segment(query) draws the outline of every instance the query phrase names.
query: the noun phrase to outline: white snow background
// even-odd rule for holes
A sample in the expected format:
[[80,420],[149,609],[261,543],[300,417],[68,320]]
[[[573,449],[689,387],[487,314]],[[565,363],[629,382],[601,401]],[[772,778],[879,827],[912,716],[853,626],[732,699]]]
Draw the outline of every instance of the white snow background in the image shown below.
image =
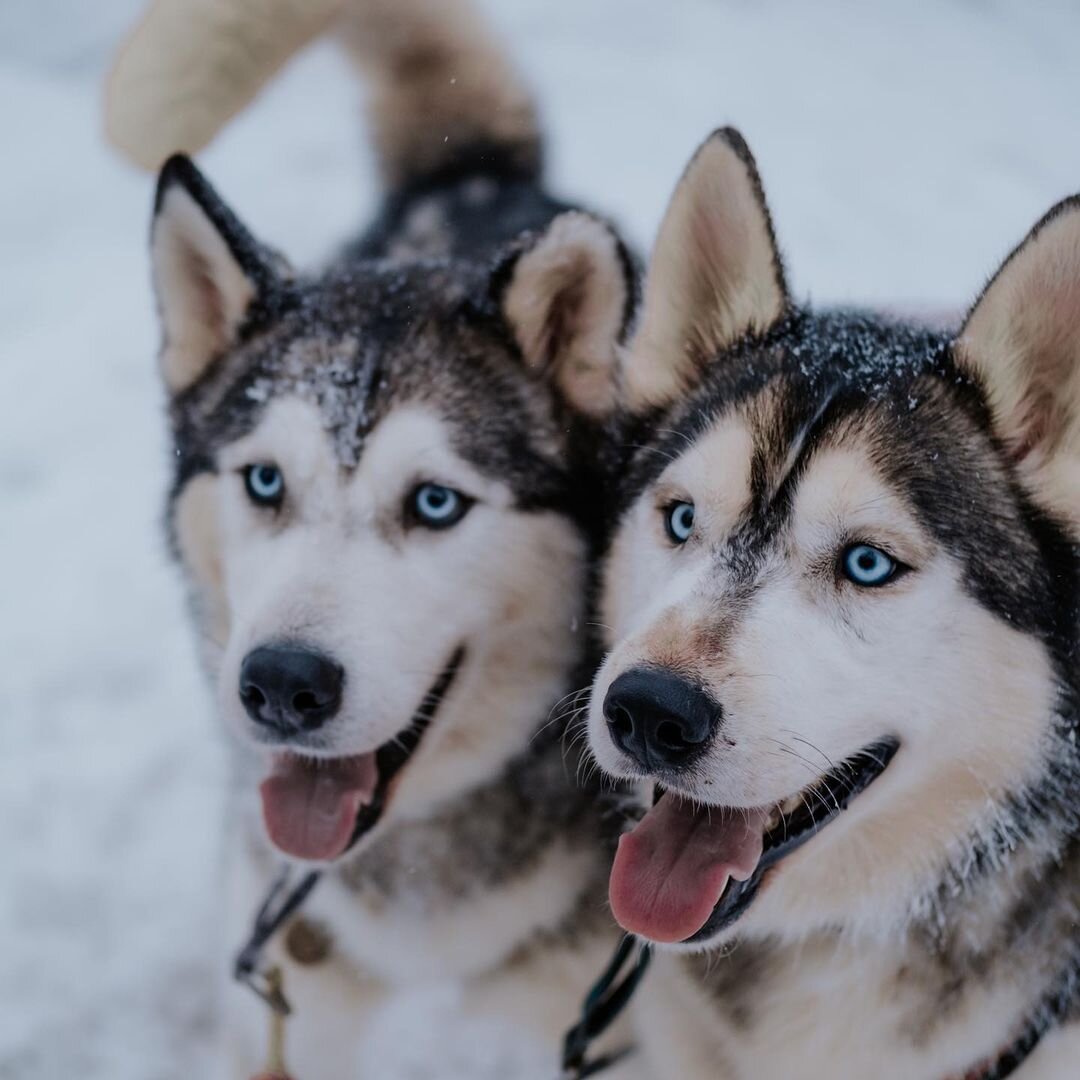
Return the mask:
[[[223,771],[215,726],[196,666],[178,576],[167,560],[158,523],[168,468],[145,245],[152,182],[111,155],[99,137],[99,90],[107,55],[140,6],[137,0],[3,0],[0,14],[0,1078],[135,1080],[204,1077],[213,1016],[213,968],[227,959],[215,936]],[[617,216],[640,246],[649,242],[675,178],[700,138],[722,122],[740,125],[758,157],[797,291],[816,299],[961,306],[1049,204],[1079,188],[1080,5],[1018,0],[946,0],[900,4],[782,0],[488,0],[486,5],[537,90],[551,136],[551,177],[556,188]],[[333,47],[323,43],[305,55],[200,159],[214,181],[259,234],[305,265],[326,255],[370,214],[377,194],[354,85]],[[379,1080],[424,1076],[397,1043],[419,1056],[455,1026],[444,995],[421,1004],[422,1037],[391,1009]],[[507,1075],[493,1053],[474,1056],[476,1033],[462,1032],[440,1052],[447,1078]]]

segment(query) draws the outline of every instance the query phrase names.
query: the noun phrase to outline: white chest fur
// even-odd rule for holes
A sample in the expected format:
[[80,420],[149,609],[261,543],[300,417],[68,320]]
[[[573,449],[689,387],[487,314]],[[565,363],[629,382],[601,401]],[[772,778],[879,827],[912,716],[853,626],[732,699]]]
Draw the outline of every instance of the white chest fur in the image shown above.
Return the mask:
[[530,873],[513,878],[503,886],[488,886],[455,902],[448,898],[435,907],[419,898],[412,904],[407,894],[376,908],[330,876],[313,896],[308,912],[331,927],[337,949],[361,971],[393,984],[475,976],[496,967],[537,931],[554,928],[571,912],[590,876],[592,853],[556,844],[543,854]]

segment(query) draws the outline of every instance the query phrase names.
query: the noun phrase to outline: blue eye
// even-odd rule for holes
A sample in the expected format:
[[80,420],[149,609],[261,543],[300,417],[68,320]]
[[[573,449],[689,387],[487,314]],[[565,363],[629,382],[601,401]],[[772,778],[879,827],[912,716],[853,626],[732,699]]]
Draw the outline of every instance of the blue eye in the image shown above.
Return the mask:
[[443,529],[449,527],[459,522],[471,505],[471,501],[459,492],[446,486],[434,483],[423,483],[414,490],[409,499],[409,507],[415,520],[426,527],[434,529]]
[[281,503],[284,493],[285,484],[281,470],[276,466],[269,464],[258,464],[247,467],[243,472],[246,490],[253,503],[264,506],[276,506]]
[[693,503],[687,502],[677,502],[670,505],[665,512],[665,526],[668,534],[672,541],[678,544],[683,544],[688,540],[693,530],[695,518],[695,508]]
[[841,559],[841,565],[844,575],[855,584],[864,587],[875,587],[883,585],[894,577],[899,567],[897,561],[880,549],[867,544],[853,544],[844,550]]

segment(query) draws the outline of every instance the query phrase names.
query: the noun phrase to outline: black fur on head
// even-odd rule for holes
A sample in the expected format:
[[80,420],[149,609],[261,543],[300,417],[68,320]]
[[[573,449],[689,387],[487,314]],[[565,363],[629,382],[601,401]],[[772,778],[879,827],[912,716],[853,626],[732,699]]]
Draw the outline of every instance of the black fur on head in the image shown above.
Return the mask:
[[[974,597],[1012,625],[1041,638],[1056,651],[1064,679],[1076,679],[1067,661],[1076,648],[1080,576],[1076,547],[1065,523],[1037,505],[1013,474],[980,383],[956,359],[951,335],[860,312],[815,313],[798,309],[764,334],[749,334],[704,366],[694,389],[668,407],[626,417],[622,445],[629,448],[617,496],[620,513],[682,452],[724,413],[770,388],[770,423],[758,432],[752,488],[759,528],[774,530],[791,508],[789,496],[816,448],[853,427],[869,435],[876,465],[916,509],[922,524],[965,568],[965,583]],[[799,450],[779,492],[773,493],[775,476],[797,442]]]
[[[173,390],[170,407],[176,439],[176,487],[213,466],[216,449],[251,429],[272,397],[293,392],[320,405],[344,466],[356,465],[365,435],[393,407],[408,399],[427,402],[452,421],[461,452],[482,470],[511,484],[523,507],[558,507],[600,528],[588,476],[602,428],[584,417],[571,384],[561,380],[557,367],[591,328],[578,317],[591,296],[611,305],[609,350],[629,322],[637,292],[633,260],[610,224],[577,212],[551,217],[564,208],[521,186],[469,175],[444,191],[423,189],[420,217],[430,236],[405,219],[418,208],[399,193],[392,220],[379,223],[320,276],[300,277],[252,235],[188,158],[177,154],[161,170],[154,205],[155,276],[165,331],[163,362]],[[530,355],[533,339],[515,323],[512,301],[519,293],[532,304],[543,328],[543,356]],[[476,200],[488,202],[486,242],[457,243],[458,226],[483,210]],[[196,356],[186,344],[186,325],[211,325],[213,336],[198,335]],[[396,254],[404,233],[407,250]],[[571,467],[582,473],[572,484]]]
[[[622,455],[613,466],[614,522],[603,587],[609,653],[596,684],[606,694],[629,669],[670,670],[723,697],[727,730],[696,766],[647,777],[707,805],[763,805],[789,782],[764,747],[808,724],[798,741],[832,761],[843,759],[851,731],[899,735],[894,777],[905,771],[912,784],[947,767],[980,779],[968,815],[938,808],[937,834],[904,835],[900,799],[877,814],[897,813],[897,868],[911,851],[949,837],[949,849],[883,898],[869,885],[820,917],[864,919],[863,900],[935,938],[950,917],[976,920],[972,949],[988,965],[1002,933],[1001,911],[971,907],[972,884],[992,874],[1028,906],[1038,881],[1076,881],[1080,760],[1080,228],[1080,202],[1068,199],[1043,218],[986,287],[959,330],[946,331],[856,310],[814,311],[791,302],[757,171],[743,139],[727,131],[711,135],[683,175],[662,226],[646,283],[642,318],[626,350],[614,422]],[[881,552],[905,529],[926,544],[924,569],[943,571],[941,606],[913,546],[910,568],[899,561],[895,600],[855,599],[845,553],[863,544]],[[602,767],[631,776],[608,715],[593,705],[589,736]],[[665,545],[664,515],[689,501],[700,531]],[[925,650],[925,679],[937,679],[933,702],[896,682],[919,677],[919,649]],[[1073,910],[1063,901],[1046,917],[1058,934]],[[853,506],[862,472],[878,498]],[[778,680],[775,692],[746,689],[757,675]],[[835,450],[838,475],[811,466]],[[986,751],[991,727],[1012,749]],[[989,657],[1029,649],[1024,665]],[[798,924],[799,897],[793,894],[784,915]],[[993,775],[978,753],[1001,765]],[[979,674],[979,651],[993,670]],[[820,626],[822,642],[802,641]],[[914,569],[909,593],[899,580]]]

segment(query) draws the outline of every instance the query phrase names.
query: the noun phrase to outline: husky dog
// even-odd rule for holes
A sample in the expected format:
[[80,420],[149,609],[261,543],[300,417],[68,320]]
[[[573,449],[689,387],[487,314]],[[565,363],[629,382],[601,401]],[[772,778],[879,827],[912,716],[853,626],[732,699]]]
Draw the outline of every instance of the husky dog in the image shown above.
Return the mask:
[[1080,1054],[1080,647],[1080,197],[1064,201],[1046,215],[988,283],[956,335],[844,311],[818,314],[792,302],[754,162],[739,134],[726,129],[703,144],[678,185],[656,241],[638,326],[622,358],[620,396],[640,443],[620,482],[615,527],[603,574],[601,616],[610,649],[595,682],[587,729],[594,756],[606,773],[655,786],[653,808],[620,842],[610,881],[610,904],[620,924],[662,949],[637,1011],[651,1066],[661,1076],[785,1080],[793,1076],[927,1080],[1019,1074],[1031,1080],[1076,1076]]
[[[608,224],[553,200],[540,185],[540,144],[530,100],[491,44],[459,4],[356,2],[347,27],[355,54],[375,79],[373,122],[388,192],[380,218],[323,273],[302,275],[251,235],[185,156],[171,158],[160,173],[152,227],[152,266],[163,334],[161,361],[174,440],[175,473],[168,504],[168,533],[188,581],[220,712],[235,747],[236,836],[228,923],[237,943],[285,858],[327,870],[277,955],[297,1014],[290,1035],[290,1063],[302,1080],[352,1075],[367,1016],[389,985],[463,978],[475,1014],[513,1020],[552,1049],[617,933],[604,901],[609,827],[594,785],[576,787],[574,760],[565,761],[560,704],[590,674],[585,609],[587,567],[599,520],[585,459],[598,430],[587,414],[606,402],[606,374],[634,295],[633,264]],[[235,1071],[258,1067],[266,1014],[251,996],[252,1024],[231,1018]],[[250,995],[235,989],[231,1007],[245,1009]]]

